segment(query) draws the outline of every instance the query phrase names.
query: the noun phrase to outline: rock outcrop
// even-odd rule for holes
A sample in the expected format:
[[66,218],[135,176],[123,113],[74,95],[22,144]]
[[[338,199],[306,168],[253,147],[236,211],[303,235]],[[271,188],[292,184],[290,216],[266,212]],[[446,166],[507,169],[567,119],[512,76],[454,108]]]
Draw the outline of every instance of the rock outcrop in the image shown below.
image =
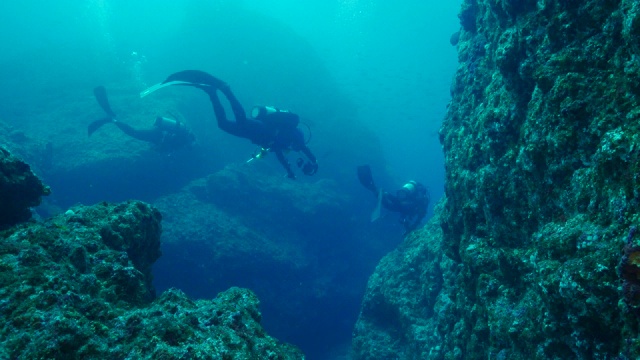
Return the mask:
[[638,317],[640,313],[639,244],[636,228],[640,223],[639,161],[640,157],[640,51],[636,40],[640,37],[640,7],[636,1],[502,1],[466,0],[460,14],[462,28],[458,44],[460,64],[452,86],[452,100],[440,134],[446,161],[446,196],[436,221],[383,261],[371,279],[354,340],[355,359],[378,359],[385,345],[400,359],[608,359],[634,359],[640,356]]
[[50,189],[42,183],[40,179],[32,172],[29,165],[11,154],[7,149],[0,147],[0,229],[26,221],[32,217],[31,208],[40,204],[42,196],[50,195]]
[[[153,204],[163,213],[163,255],[155,269],[158,288],[179,287],[192,297],[207,298],[231,286],[249,287],[260,297],[264,311],[264,325],[272,335],[300,346],[308,353],[319,353],[350,336],[368,277],[381,257],[396,245],[389,238],[395,234],[397,239],[402,235],[400,226],[391,229],[383,224],[370,225],[367,212],[358,217],[353,214],[352,198],[342,192],[333,180],[323,180],[315,182],[289,181],[281,176],[267,175],[255,169],[262,164],[231,166],[191,183],[180,192],[163,197]],[[367,201],[375,202],[364,189]]]
[[0,358],[41,358],[62,359],[105,358],[176,359],[186,357],[204,359],[303,359],[302,354],[292,347],[280,343],[266,334],[259,323],[261,319],[258,298],[249,290],[233,288],[221,293],[213,300],[192,301],[178,290],[170,289],[156,298],[151,282],[151,266],[160,255],[161,213],[145,203],[134,201],[115,205],[104,203],[89,207],[79,206],[44,222],[18,225],[0,233],[0,280],[2,284],[0,307],[2,322],[0,329]]

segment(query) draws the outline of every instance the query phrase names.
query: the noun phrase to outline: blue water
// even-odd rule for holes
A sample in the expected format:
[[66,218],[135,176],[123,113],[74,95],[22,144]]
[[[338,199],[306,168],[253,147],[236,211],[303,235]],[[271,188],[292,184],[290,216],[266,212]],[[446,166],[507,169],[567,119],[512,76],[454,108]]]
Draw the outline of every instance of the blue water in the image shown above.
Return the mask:
[[[457,65],[456,50],[448,41],[459,26],[457,14],[461,1],[418,0],[396,1],[323,0],[267,2],[263,0],[191,1],[60,0],[50,1],[3,2],[0,6],[4,18],[0,25],[3,53],[0,59],[0,119],[37,141],[53,143],[55,162],[52,170],[43,165],[34,167],[53,189],[50,203],[61,209],[79,202],[118,201],[135,198],[151,202],[178,190],[187,183],[230,164],[244,162],[255,147],[219,131],[213,123],[211,108],[205,98],[194,91],[181,93],[179,112],[197,133],[200,145],[214,155],[200,158],[149,156],[134,163],[118,163],[112,168],[92,168],[89,153],[94,142],[74,142],[74,130],[86,141],[84,125],[101,115],[90,96],[94,85],[104,85],[109,89],[114,107],[144,113],[145,103],[141,103],[137,93],[181,69],[202,69],[227,81],[244,104],[275,104],[297,111],[310,126],[313,136],[310,145],[321,165],[317,179],[334,179],[344,191],[358,199],[352,210],[354,218],[365,217],[374,200],[355,182],[354,167],[369,162],[381,186],[392,188],[414,178],[430,188],[433,206],[443,193],[444,165],[437,133],[450,97],[449,86]],[[266,331],[301,347],[311,359],[331,359],[345,348],[360,305],[355,301],[340,307],[325,303],[324,323],[303,324],[288,331],[277,323],[274,304],[263,304]],[[322,252],[319,263],[335,264],[347,259],[337,258],[367,245],[359,271],[345,286],[363,292],[367,278],[381,256],[402,241],[400,236],[381,243],[349,245],[334,253],[320,247],[308,251]],[[156,285],[158,292],[174,285],[194,297],[214,297],[217,287],[205,291],[188,268],[175,269],[171,266],[186,266],[168,248],[156,267]],[[76,156],[86,166],[69,172],[55,171],[57,164]],[[239,274],[218,286],[252,286],[253,280]],[[99,151],[127,152],[136,143],[116,143]],[[401,230],[389,216],[390,233]],[[207,259],[191,258],[191,263],[206,263]],[[323,307],[310,300],[309,309]],[[270,171],[281,171],[277,164]],[[260,295],[259,284],[253,289]]]

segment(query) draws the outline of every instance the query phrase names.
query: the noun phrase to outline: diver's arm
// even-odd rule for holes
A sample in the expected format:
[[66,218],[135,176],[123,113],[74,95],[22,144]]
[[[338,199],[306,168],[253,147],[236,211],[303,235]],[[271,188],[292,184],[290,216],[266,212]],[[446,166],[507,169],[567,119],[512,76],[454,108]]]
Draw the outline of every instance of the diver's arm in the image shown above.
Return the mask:
[[398,198],[394,195],[386,191],[382,191],[382,206],[388,210],[391,211],[398,212],[402,212],[402,210],[400,206]]
[[291,167],[288,161],[285,157],[282,151],[283,150],[278,149],[274,151],[278,160],[282,166],[286,169],[287,173],[287,177],[292,178],[290,179],[295,179],[295,175],[291,169]]
[[311,176],[316,174],[318,170],[318,165],[316,157],[314,156],[306,145],[303,145],[300,151],[302,151],[309,160],[302,168],[303,169],[303,173],[308,176]]
[[317,163],[317,159],[315,156],[305,144],[301,149],[300,151],[313,163]]

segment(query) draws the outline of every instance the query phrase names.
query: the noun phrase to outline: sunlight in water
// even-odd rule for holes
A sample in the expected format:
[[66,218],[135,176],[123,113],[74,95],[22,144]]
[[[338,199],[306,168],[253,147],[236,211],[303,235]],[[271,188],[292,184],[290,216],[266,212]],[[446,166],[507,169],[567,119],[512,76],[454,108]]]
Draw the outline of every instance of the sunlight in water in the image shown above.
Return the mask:
[[146,57],[138,51],[133,50],[124,54],[129,55],[118,54],[116,40],[111,29],[111,23],[114,15],[109,0],[89,0],[87,4],[87,10],[91,17],[95,18],[96,27],[98,28],[104,44],[103,49],[108,54],[118,57],[119,61],[124,64],[130,71],[132,79],[140,89],[146,88],[147,86],[143,79],[144,67],[147,61]]
[[87,8],[88,14],[96,19],[95,22],[104,41],[104,48],[108,53],[115,54],[115,41],[109,29],[109,20],[111,16],[109,5],[107,0],[89,0],[87,3]]
[[143,89],[148,87],[147,83],[143,80],[144,78],[144,73],[143,69],[145,64],[146,64],[147,60],[145,56],[135,51],[133,51],[130,56],[131,70],[132,75],[134,80],[138,87],[138,88]]
[[375,4],[370,0],[342,0],[336,13],[335,22],[337,26],[351,28],[345,33],[357,34],[362,35],[363,27],[364,23],[371,17],[375,9]]

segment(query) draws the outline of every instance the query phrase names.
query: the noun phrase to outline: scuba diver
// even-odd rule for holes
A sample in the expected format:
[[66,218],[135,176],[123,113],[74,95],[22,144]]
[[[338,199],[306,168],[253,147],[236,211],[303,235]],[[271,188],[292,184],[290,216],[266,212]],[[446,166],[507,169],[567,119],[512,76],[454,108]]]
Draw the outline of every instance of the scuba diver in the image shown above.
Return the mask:
[[109,104],[105,88],[103,86],[99,86],[94,89],[94,94],[99,104],[108,116],[105,118],[92,122],[88,127],[88,135],[90,136],[98,129],[106,124],[111,123],[118,127],[121,131],[133,138],[153,144],[157,150],[166,152],[175,150],[189,146],[195,141],[195,137],[193,133],[187,129],[186,125],[180,121],[164,117],[157,117],[152,127],[149,128],[137,129],[116,119],[116,115],[112,110]]
[[377,220],[380,216],[381,207],[387,208],[387,210],[400,213],[400,221],[404,226],[407,234],[415,229],[427,214],[427,210],[430,200],[429,192],[425,186],[415,181],[411,180],[393,194],[377,188],[373,180],[370,167],[367,164],[362,166],[358,166],[357,171],[359,180],[363,186],[374,193],[377,197],[377,205],[371,216],[371,222]]
[[[278,160],[285,169],[289,178],[295,180],[296,176],[284,154],[290,150],[303,153],[307,159],[298,158],[296,164],[306,176],[314,175],[318,169],[317,159],[307,146],[305,140],[303,132],[298,128],[299,116],[286,110],[282,110],[271,106],[257,106],[252,109],[251,116],[247,116],[243,107],[230,89],[229,85],[207,73],[197,70],[187,70],[172,74],[165,81],[142,92],[141,98],[163,87],[171,85],[180,85],[193,86],[202,90],[209,95],[217,122],[218,128],[232,135],[248,139],[253,143],[260,146],[260,150],[249,161],[260,158],[270,152],[275,153]],[[231,107],[235,121],[229,120],[216,91],[220,91],[225,96]]]

